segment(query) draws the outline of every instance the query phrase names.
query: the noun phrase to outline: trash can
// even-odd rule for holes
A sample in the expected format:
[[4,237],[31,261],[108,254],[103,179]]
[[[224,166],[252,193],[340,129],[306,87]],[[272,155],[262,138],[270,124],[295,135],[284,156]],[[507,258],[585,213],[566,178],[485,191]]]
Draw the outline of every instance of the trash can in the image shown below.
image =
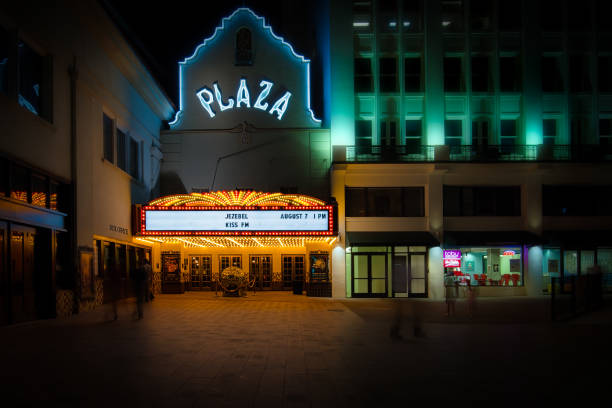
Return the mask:
[[301,281],[293,281],[293,294],[302,295],[303,291],[303,282]]

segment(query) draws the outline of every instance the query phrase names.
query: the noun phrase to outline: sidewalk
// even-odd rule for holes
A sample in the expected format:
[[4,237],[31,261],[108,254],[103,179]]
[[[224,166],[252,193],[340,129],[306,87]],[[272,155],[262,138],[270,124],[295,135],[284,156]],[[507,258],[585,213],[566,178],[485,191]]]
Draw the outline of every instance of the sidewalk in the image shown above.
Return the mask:
[[[400,321],[403,340],[393,340],[388,333],[394,318],[391,300],[374,299],[341,299],[313,298],[285,293],[249,293],[248,298],[223,298],[206,291],[181,295],[161,295],[145,307],[144,320],[134,320],[135,303],[122,303],[118,321],[109,320],[103,309],[60,320],[41,321],[0,328],[0,359],[6,369],[0,371],[0,389],[5,401],[19,401],[22,406],[43,405],[47,406],[212,407],[376,407],[412,403],[429,403],[473,406],[482,403],[517,407],[533,396],[546,403],[576,401],[585,402],[605,391],[611,360],[609,351],[612,325],[586,321],[553,323],[545,320],[546,299],[479,299],[477,316],[472,321],[463,316],[463,302],[457,304],[457,317],[446,318],[444,302],[416,300],[423,308],[424,339],[411,337],[412,319],[408,306]],[[570,379],[572,386],[558,389]],[[493,318],[502,314],[504,321]]]

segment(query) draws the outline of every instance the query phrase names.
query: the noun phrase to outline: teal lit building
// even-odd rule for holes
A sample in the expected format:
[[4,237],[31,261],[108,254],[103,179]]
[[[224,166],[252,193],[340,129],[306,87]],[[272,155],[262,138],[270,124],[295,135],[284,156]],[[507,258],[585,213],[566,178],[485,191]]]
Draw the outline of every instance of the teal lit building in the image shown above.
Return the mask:
[[[612,27],[605,12],[606,2],[448,1],[346,1],[330,1],[329,112],[333,159],[330,175],[332,195],[338,200],[340,238],[333,254],[334,296],[411,297],[443,298],[443,273],[452,273],[457,281],[477,285],[481,295],[538,295],[551,292],[551,278],[577,277],[601,270],[605,287],[611,288],[612,254],[611,164],[612,84],[610,80]],[[456,264],[444,257],[451,250],[461,250]]]

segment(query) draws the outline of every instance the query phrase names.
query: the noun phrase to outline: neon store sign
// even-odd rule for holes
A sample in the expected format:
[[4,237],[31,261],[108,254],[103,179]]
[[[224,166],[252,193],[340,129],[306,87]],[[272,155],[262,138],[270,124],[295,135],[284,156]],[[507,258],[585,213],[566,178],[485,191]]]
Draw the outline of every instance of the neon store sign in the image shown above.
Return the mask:
[[443,253],[443,267],[449,267],[453,268],[458,267],[456,268],[461,267],[461,250],[444,250]]
[[[204,109],[212,119],[217,114],[213,108],[215,102],[218,110],[222,112],[236,108],[246,107],[251,109],[251,102],[250,91],[245,78],[241,78],[238,87],[235,98],[228,97],[226,103],[217,81],[213,83],[212,89],[205,86],[196,92],[196,96]],[[266,101],[274,84],[273,82],[262,80],[259,84],[261,89],[252,107],[252,108],[267,112],[271,115],[276,115],[277,120],[281,120],[288,107],[290,99],[292,95],[289,91],[285,92],[281,97],[274,102],[268,111],[269,103]]]

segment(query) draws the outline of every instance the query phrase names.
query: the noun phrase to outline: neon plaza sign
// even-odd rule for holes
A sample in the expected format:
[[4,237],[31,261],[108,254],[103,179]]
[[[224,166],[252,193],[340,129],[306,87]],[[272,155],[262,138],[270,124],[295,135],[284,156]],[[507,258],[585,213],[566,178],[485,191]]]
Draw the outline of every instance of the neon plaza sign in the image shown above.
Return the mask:
[[[206,86],[197,91],[196,95],[203,108],[208,114],[210,118],[214,118],[216,114],[212,106],[215,102],[221,112],[242,107],[251,108],[250,92],[245,78],[241,78],[238,87],[235,99],[230,96],[225,103],[222,93],[217,81],[214,82],[212,90]],[[289,91],[285,92],[279,99],[274,102],[268,112],[269,105],[266,101],[274,84],[273,82],[262,80],[259,84],[261,89],[252,108],[267,112],[272,115],[276,115],[277,119],[281,120],[288,107],[290,99],[292,95]]]

